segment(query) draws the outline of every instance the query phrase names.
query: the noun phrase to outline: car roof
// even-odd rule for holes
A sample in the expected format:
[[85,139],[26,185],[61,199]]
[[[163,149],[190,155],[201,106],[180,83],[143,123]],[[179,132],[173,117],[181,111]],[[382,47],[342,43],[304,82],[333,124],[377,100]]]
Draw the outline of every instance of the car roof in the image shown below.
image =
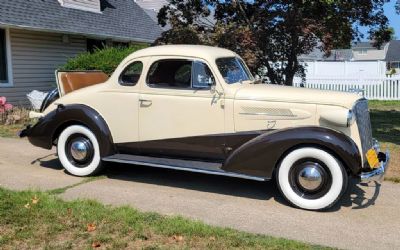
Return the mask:
[[201,58],[207,60],[215,60],[216,58],[237,56],[237,54],[232,51],[225,49],[217,47],[206,46],[200,45],[164,45],[160,46],[149,47],[135,52],[130,55],[129,58],[134,58],[148,56],[183,56],[196,57]]

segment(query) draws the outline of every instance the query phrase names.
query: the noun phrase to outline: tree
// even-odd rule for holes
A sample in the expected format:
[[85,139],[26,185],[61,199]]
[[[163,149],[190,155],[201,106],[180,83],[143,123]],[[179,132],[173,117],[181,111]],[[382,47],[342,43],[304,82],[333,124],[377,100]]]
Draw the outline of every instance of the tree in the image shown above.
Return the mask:
[[393,27],[389,27],[388,29],[389,33],[388,33],[390,36],[390,41],[395,40],[397,40],[397,35],[396,37],[395,29]]
[[[317,48],[329,55],[333,48],[349,48],[352,41],[363,39],[363,34],[357,27],[364,26],[369,28],[369,38],[373,40],[376,47],[380,47],[385,42],[390,40],[390,33],[388,29],[388,21],[383,11],[383,5],[390,0],[370,0],[356,1],[334,0],[296,0],[292,1],[280,0],[171,0],[169,4],[161,9],[158,15],[160,25],[170,24],[172,29],[164,33],[156,44],[179,43],[204,44],[228,48],[235,51],[245,59],[254,74],[261,68],[266,68],[266,74],[272,83],[277,84],[292,85],[295,75],[305,78],[304,68],[298,60],[299,55],[307,54]],[[215,21],[214,25],[201,21],[212,14]],[[188,40],[184,39],[184,35],[188,36]]]

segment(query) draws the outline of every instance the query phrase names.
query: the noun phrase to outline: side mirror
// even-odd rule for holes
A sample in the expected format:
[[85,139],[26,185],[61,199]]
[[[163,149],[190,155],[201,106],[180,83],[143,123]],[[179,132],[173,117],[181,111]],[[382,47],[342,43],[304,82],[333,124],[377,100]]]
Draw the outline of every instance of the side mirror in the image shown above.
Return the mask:
[[263,79],[258,75],[255,75],[254,79],[254,81],[255,79],[254,84],[259,84],[263,83]]
[[215,93],[219,95],[220,96],[221,96],[225,93],[218,91],[218,90],[216,86],[215,82],[211,85],[210,89],[211,93],[215,94],[213,93]]

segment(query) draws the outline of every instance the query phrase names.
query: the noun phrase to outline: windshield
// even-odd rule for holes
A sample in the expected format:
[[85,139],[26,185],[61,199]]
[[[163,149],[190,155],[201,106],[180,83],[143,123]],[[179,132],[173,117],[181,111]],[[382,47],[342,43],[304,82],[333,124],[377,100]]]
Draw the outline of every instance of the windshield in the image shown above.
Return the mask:
[[225,58],[218,58],[216,61],[217,66],[220,72],[225,80],[228,84],[238,83],[239,82],[253,80],[253,78],[247,67],[241,59],[236,57],[229,57]]

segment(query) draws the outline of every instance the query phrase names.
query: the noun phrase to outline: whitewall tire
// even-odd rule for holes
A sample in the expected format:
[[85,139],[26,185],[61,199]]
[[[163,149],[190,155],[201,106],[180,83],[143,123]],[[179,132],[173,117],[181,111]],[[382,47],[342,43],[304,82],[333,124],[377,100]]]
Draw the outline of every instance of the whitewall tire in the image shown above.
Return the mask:
[[57,151],[59,159],[66,171],[73,175],[80,176],[89,176],[97,173],[102,169],[102,164],[100,154],[99,144],[97,139],[93,132],[86,127],[81,125],[71,125],[63,130],[58,138],[57,147]]
[[310,147],[305,147],[294,150],[285,156],[279,165],[276,174],[276,178],[279,189],[285,198],[293,205],[299,208],[310,210],[321,210],[326,209],[334,205],[341,197],[347,188],[348,180],[348,175],[344,168],[338,159],[327,151],[318,148]]

